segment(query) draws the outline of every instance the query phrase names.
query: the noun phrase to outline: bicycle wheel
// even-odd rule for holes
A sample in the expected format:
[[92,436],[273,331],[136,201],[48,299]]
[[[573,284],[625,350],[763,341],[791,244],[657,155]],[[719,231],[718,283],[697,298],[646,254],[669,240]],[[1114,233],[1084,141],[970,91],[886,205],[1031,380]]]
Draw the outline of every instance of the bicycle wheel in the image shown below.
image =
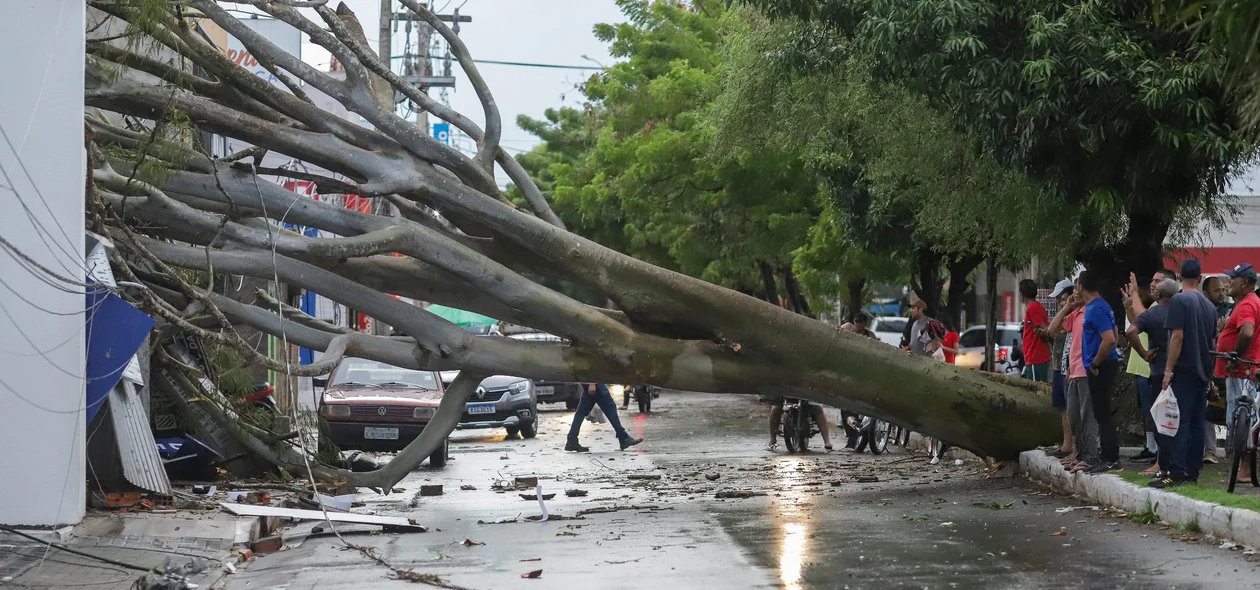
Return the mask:
[[882,454],[887,448],[889,437],[889,423],[879,420],[875,420],[871,427],[871,435],[870,449],[873,455],[877,455]]
[[1249,412],[1241,404],[1235,410],[1230,424],[1228,440],[1230,448],[1231,459],[1227,491],[1233,494],[1237,483],[1239,468],[1246,452],[1246,439],[1250,432],[1251,421]]
[[782,418],[782,430],[783,438],[789,453],[794,453],[798,451],[798,442],[797,429],[798,419],[797,415],[801,412],[800,408],[794,406],[784,411]]

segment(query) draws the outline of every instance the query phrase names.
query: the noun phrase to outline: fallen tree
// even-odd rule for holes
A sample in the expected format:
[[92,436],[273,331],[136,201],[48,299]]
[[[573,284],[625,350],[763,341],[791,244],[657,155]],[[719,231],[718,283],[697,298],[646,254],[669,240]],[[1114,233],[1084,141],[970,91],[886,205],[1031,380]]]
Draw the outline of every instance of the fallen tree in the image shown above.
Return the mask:
[[[484,130],[391,72],[369,48],[352,13],[311,1],[320,23],[285,2],[248,2],[307,34],[343,64],[344,81],[317,70],[254,32],[213,1],[89,0],[89,5],[122,20],[180,59],[170,64],[128,44],[88,42],[86,106],[158,122],[142,134],[90,115],[88,223],[118,243],[112,260],[121,276],[151,287],[135,295],[137,302],[169,324],[236,348],[250,360],[295,375],[325,374],[345,354],[413,368],[464,371],[444,400],[433,425],[382,471],[361,475],[322,469],[319,477],[387,489],[427,456],[453,428],[478,375],[502,373],[558,381],[644,383],[688,391],[796,396],[876,416],[998,459],[1055,439],[1060,421],[1038,386],[912,356],[742,294],[641,262],[566,231],[528,175],[499,144],[501,120],[494,100],[460,38],[417,0],[402,3],[447,40],[483,106]],[[277,304],[246,305],[211,293],[181,278],[175,267],[266,278],[313,291],[397,328],[406,338],[349,333]],[[389,294],[451,305],[564,336],[568,344],[474,337],[449,322]],[[438,142],[395,113],[383,95],[395,91],[477,140],[472,158]],[[233,324],[246,324],[294,344],[327,352],[320,363],[298,367],[262,357],[232,332]],[[321,193],[386,198],[399,209],[399,217],[368,214],[300,196],[261,176],[286,176],[316,181]],[[290,92],[283,91],[233,63],[191,26],[195,18],[209,19],[238,39]],[[257,147],[216,160],[160,128],[168,121],[187,121],[191,129],[236,138]],[[613,302],[615,310],[589,306],[536,283],[529,276],[545,276],[584,285]],[[264,150],[314,164],[338,177],[258,167]],[[317,108],[303,90],[303,84],[331,97],[375,127],[365,128]],[[523,191],[530,209],[513,207],[495,184],[496,165]],[[343,237],[314,239],[285,229],[275,221],[317,228]],[[247,444],[283,466],[294,467],[291,453],[261,450],[256,441]],[[219,329],[208,330],[191,319],[208,317]],[[258,438],[247,429],[233,429],[234,436]]]

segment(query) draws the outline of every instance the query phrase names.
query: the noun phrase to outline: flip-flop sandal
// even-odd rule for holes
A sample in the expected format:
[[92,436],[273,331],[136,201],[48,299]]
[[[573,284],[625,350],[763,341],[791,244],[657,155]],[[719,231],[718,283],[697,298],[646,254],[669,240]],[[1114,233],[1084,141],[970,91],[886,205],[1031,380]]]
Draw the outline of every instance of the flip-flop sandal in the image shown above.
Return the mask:
[[1069,470],[1069,473],[1076,473],[1086,471],[1092,468],[1090,465],[1084,462],[1079,462]]
[[775,452],[779,449],[777,443],[773,443],[766,446],[764,450],[771,452]]
[[832,451],[833,451],[833,446],[831,445],[825,445],[825,450],[829,452]]

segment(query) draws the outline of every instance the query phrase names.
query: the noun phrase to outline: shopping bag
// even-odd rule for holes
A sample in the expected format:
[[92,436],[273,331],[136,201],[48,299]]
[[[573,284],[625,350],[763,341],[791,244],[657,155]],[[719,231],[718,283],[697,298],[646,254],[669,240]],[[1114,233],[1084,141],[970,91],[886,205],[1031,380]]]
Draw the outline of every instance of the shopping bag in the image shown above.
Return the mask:
[[599,424],[603,424],[607,421],[603,412],[599,407],[594,407],[588,415],[587,419],[593,423]]
[[1171,389],[1163,390],[1153,403],[1150,411],[1158,432],[1166,436],[1175,436],[1179,429],[1180,416],[1179,407]]

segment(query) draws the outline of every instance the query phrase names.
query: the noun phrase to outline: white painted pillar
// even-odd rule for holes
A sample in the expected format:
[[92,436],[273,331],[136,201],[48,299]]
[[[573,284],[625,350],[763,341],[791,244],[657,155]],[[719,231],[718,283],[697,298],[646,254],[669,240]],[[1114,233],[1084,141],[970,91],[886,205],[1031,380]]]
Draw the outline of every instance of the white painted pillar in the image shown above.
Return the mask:
[[[84,178],[86,162],[83,126],[85,3],[81,0],[6,0],[0,26],[0,55],[6,56],[4,69],[0,69],[0,126],[8,140],[0,136],[0,204],[0,236],[50,271],[76,281],[83,281]],[[80,290],[50,278],[57,288],[37,276],[38,271],[20,263],[10,251],[0,250],[0,346],[0,488],[0,523],[12,525],[58,525],[78,522],[83,517],[85,500],[84,361],[84,296]]]

